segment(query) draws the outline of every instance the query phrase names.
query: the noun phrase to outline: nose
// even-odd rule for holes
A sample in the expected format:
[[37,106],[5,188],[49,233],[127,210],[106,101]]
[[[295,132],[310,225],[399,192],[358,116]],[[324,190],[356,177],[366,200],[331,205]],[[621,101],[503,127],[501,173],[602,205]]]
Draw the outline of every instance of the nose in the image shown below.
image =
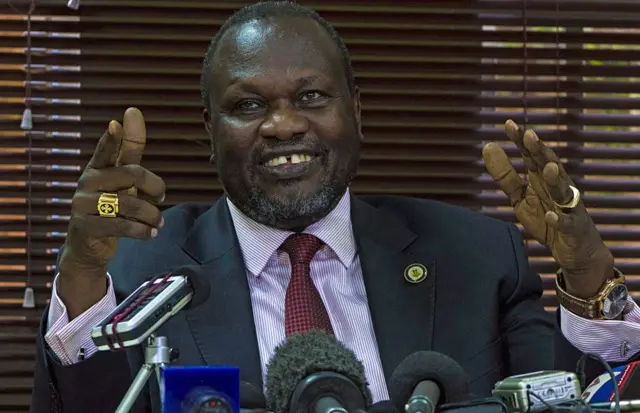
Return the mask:
[[289,140],[300,135],[304,135],[308,131],[309,125],[308,121],[305,117],[300,115],[297,111],[290,107],[274,109],[271,112],[262,124],[260,128],[261,135],[266,138],[275,138],[281,140]]

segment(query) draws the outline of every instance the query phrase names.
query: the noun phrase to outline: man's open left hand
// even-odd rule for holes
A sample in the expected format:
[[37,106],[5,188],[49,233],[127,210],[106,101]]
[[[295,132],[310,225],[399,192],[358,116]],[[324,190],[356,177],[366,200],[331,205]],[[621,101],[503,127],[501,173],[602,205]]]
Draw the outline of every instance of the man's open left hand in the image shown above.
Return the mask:
[[543,143],[532,130],[525,130],[510,120],[505,123],[506,134],[516,145],[520,151],[527,170],[528,179],[524,181],[517,172],[503,149],[497,143],[488,143],[483,150],[483,157],[489,173],[508,197],[517,218],[529,234],[542,244],[550,248],[553,257],[564,272],[568,292],[583,298],[594,296],[605,281],[613,276],[613,258],[611,253],[603,242],[599,233],[581,200],[574,208],[564,209],[557,206],[570,203],[574,196],[571,186],[576,187],[565,171],[561,162],[554,152]]

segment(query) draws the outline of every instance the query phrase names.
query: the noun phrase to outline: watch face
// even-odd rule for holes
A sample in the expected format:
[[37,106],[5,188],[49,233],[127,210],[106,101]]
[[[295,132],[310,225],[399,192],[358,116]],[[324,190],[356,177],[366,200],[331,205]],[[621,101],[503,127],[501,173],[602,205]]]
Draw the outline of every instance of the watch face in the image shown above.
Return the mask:
[[606,319],[614,319],[618,317],[623,311],[627,303],[628,291],[624,284],[620,284],[613,287],[613,288],[605,298],[603,308],[603,314]]

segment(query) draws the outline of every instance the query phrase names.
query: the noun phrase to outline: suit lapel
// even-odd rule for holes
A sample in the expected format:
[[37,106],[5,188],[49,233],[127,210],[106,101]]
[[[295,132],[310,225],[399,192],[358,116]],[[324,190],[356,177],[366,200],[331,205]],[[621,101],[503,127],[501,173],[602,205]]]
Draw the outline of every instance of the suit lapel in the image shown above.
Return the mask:
[[[426,252],[426,248],[420,244],[417,236],[408,229],[396,216],[373,206],[356,197],[352,197],[352,221],[368,299],[369,306],[383,368],[387,380],[401,361],[412,352],[432,349],[434,322],[435,296],[435,259]],[[408,268],[415,268],[415,264],[422,265],[427,268],[427,276],[423,281],[412,283],[405,279],[404,274]]]
[[206,212],[197,220],[183,245],[183,250],[201,265],[204,273],[210,277],[211,294],[208,300],[198,307],[186,312],[186,317],[195,340],[207,365],[233,365],[239,367],[242,379],[256,385],[262,386],[260,357],[245,266],[225,197],[222,197]]

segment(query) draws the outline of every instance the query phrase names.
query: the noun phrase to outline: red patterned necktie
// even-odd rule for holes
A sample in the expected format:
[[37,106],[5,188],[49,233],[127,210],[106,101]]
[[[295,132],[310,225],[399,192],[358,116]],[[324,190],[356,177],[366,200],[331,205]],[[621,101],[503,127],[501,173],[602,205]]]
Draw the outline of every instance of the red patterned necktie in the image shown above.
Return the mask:
[[296,333],[303,333],[313,330],[320,330],[332,335],[334,334],[327,311],[317,290],[311,278],[310,269],[310,263],[313,257],[324,244],[321,240],[311,234],[294,234],[285,240],[280,249],[288,253],[292,266],[291,277],[286,293],[285,302],[285,326],[286,336]]

